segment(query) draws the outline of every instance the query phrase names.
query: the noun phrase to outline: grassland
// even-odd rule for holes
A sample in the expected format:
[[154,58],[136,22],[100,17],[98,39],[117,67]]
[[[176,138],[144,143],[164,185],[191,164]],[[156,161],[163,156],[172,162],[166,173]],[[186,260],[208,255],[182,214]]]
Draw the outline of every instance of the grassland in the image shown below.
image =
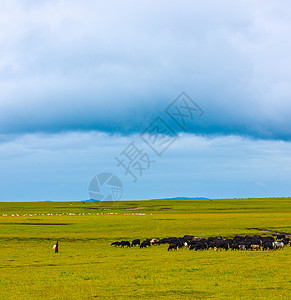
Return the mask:
[[[267,229],[279,232],[291,232],[291,198],[275,198],[273,199],[244,199],[177,201],[147,201],[109,202],[74,202],[0,203],[0,299],[79,299],[112,298],[155,298],[159,299],[222,298],[272,299],[276,298],[289,299],[291,294],[290,262],[291,246],[277,251],[190,251],[186,249],[170,252],[166,251],[166,245],[156,246],[145,249],[134,248],[126,249],[110,247],[110,242],[116,240],[130,240],[137,238],[180,236],[187,234],[206,237],[213,235],[229,237],[239,234],[250,234],[271,235],[258,229]],[[53,252],[52,246],[58,239],[60,247],[58,255]]]

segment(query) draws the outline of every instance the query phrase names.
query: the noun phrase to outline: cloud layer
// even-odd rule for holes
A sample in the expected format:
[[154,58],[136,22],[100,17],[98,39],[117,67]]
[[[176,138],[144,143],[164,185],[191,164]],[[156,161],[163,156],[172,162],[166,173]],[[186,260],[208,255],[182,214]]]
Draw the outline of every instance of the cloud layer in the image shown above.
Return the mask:
[[164,114],[164,108],[184,90],[192,97],[205,112],[203,118],[195,118],[189,132],[204,134],[236,134],[265,139],[291,140],[290,98],[291,64],[291,23],[290,19],[291,7],[289,1],[280,1],[280,5],[273,1],[238,1],[181,1],[177,2],[157,1],[108,1],[104,2],[86,1],[63,1],[21,1],[2,1],[0,5],[0,89],[0,134],[16,134],[36,132],[51,133],[66,131],[101,131],[109,133],[131,134],[141,132],[156,117]]

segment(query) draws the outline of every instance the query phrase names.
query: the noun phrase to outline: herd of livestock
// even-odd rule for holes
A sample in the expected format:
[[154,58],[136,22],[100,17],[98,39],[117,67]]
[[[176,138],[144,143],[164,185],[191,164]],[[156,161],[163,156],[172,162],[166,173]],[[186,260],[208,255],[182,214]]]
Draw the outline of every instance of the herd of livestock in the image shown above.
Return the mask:
[[139,239],[134,239],[132,242],[128,241],[115,241],[111,243],[111,246],[120,246],[121,248],[126,247],[132,247],[139,246],[140,248],[144,248],[149,247],[155,245],[168,244],[168,250],[175,250],[186,247],[190,250],[205,250],[212,249],[216,251],[220,249],[230,250],[271,250],[282,249],[290,243],[290,247],[291,245],[290,238],[288,238],[284,235],[277,235],[276,239],[272,236],[263,237],[259,235],[249,236],[236,236],[232,239],[225,239],[219,236],[205,238],[192,236],[190,235],[186,235],[183,237],[174,237],[159,239],[160,238],[147,239],[143,241]]

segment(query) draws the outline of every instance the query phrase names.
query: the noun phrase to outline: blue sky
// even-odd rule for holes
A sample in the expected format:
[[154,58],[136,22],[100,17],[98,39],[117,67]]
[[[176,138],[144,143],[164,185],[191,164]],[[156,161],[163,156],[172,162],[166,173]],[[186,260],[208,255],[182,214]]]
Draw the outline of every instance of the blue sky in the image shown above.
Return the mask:
[[[92,178],[102,172],[112,172],[120,178],[124,188],[122,199],[145,199],[176,196],[200,196],[216,198],[290,196],[289,183],[291,172],[290,156],[291,146],[291,93],[290,89],[291,73],[291,4],[287,1],[209,1],[81,1],[0,1],[0,165],[0,201],[55,200],[76,200],[88,198],[88,185]],[[159,156],[139,137],[158,117],[162,118],[179,136],[178,140],[172,135],[171,145]],[[132,142],[154,161],[136,181],[118,165],[116,159]],[[188,123],[186,130],[179,127],[165,112],[165,108],[173,102],[183,90],[204,112],[201,117],[197,112]]]

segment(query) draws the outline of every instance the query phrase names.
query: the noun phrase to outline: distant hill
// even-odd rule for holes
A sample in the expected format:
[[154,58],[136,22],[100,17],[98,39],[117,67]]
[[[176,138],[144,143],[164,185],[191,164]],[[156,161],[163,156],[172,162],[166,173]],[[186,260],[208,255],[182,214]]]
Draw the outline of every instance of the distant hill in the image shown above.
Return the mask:
[[[149,200],[199,200],[208,199],[210,198],[200,197],[174,197],[172,198],[168,198],[152,199]],[[89,199],[87,200],[80,200],[83,201],[87,201],[85,202],[92,201],[100,201],[102,200]]]
[[204,199],[208,199],[210,198],[200,197],[175,197],[171,198],[167,198],[153,199],[149,199],[152,200],[199,200]]
[[50,200],[45,200],[43,201],[36,201],[39,202],[54,202]]
[[102,200],[89,199],[87,200],[80,200],[83,201],[100,201]]

